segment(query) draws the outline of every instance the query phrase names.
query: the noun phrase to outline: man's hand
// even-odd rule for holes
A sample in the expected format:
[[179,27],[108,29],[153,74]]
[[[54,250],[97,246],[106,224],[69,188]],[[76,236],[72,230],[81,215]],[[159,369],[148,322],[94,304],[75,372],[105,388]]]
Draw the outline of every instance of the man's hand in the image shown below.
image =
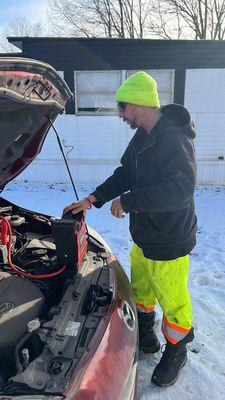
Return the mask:
[[93,202],[97,200],[94,195],[89,195],[88,197],[76,202],[75,202],[64,208],[63,212],[63,216],[64,215],[71,212],[72,214],[76,214],[82,211],[84,211],[91,208],[92,207],[90,207]]
[[122,207],[121,203],[120,198],[118,198],[114,200],[113,201],[111,205],[111,209],[110,207],[111,213],[112,215],[118,218],[122,218],[125,217],[123,208]]

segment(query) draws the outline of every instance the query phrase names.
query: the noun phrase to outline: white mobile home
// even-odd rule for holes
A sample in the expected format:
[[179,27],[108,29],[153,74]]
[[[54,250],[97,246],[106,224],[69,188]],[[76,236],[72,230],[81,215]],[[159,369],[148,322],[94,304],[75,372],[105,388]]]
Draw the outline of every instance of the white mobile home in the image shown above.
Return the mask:
[[[16,45],[22,52],[17,55],[42,60],[49,63],[60,72],[75,95],[75,100],[67,107],[66,112],[57,119],[55,125],[59,132],[75,181],[83,183],[91,182],[96,183],[100,182],[110,174],[119,163],[121,155],[134,132],[116,116],[115,93],[120,84],[131,74],[139,70],[147,71],[157,80],[160,100],[162,105],[174,102],[185,105],[189,110],[197,128],[196,149],[198,164],[198,183],[225,184],[225,41],[160,40],[140,39],[97,39],[75,38],[26,38],[9,38],[10,42]],[[48,136],[40,155],[33,163],[18,179],[26,179],[36,181],[67,182],[68,177],[53,131]]]

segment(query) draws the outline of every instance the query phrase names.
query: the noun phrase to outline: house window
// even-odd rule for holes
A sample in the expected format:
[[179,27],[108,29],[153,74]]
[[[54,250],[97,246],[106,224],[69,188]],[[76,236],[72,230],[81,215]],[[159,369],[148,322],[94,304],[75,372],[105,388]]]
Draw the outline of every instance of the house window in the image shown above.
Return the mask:
[[75,74],[75,92],[76,110],[76,114],[83,115],[114,115],[116,111],[115,95],[118,88],[121,84],[122,80],[122,71],[76,71]]
[[[117,115],[115,97],[116,91],[125,79],[136,72],[136,70],[122,71],[75,71],[75,97],[76,115]],[[168,104],[173,102],[174,92],[174,70],[144,70],[149,74],[157,81],[160,104],[163,105]]]

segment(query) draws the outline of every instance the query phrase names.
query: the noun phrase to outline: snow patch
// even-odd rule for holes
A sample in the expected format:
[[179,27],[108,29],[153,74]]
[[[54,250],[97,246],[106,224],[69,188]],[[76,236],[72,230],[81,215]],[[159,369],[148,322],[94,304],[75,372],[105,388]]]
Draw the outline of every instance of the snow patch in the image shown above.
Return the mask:
[[[193,306],[195,334],[195,340],[189,344],[189,353],[187,365],[183,369],[177,382],[171,387],[161,389],[151,384],[151,375],[161,356],[160,352],[154,355],[141,353],[139,358],[138,375],[138,400],[223,400],[225,396],[225,347],[224,343],[225,321],[225,187],[199,186],[196,191],[196,210],[198,218],[198,242],[190,257],[191,264],[189,285]],[[22,183],[12,182],[6,187],[2,196],[26,208],[52,215],[61,216],[63,208],[76,200],[70,185],[60,184],[34,184],[27,182]],[[101,234],[120,261],[129,277],[129,252],[132,242],[130,238],[128,227],[128,216],[120,220],[110,216],[110,202],[98,210],[94,208],[87,213],[87,223]],[[79,198],[84,197],[94,189],[93,185],[78,185]],[[164,340],[160,330],[161,320],[161,310],[157,306],[157,318],[156,331],[163,344]]]

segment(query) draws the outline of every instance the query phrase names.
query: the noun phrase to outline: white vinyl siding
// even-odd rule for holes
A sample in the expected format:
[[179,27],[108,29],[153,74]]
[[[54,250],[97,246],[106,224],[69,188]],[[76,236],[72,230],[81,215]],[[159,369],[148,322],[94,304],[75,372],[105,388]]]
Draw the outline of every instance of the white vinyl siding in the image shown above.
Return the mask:
[[195,142],[198,165],[198,183],[210,183],[225,184],[225,94],[224,88],[225,86],[225,69],[197,69],[186,71],[185,106],[189,109],[196,126],[197,136]]
[[[60,136],[63,145],[64,151],[67,156],[69,165],[73,176],[76,182],[83,183],[96,183],[100,182],[110,175],[118,165],[121,157],[129,141],[134,133],[127,125],[116,116],[84,116],[62,115],[57,118],[54,124]],[[18,178],[18,180],[23,180],[47,182],[69,182],[69,177],[65,167],[61,153],[59,149],[55,134],[51,128],[47,137],[41,152],[37,158]]]

